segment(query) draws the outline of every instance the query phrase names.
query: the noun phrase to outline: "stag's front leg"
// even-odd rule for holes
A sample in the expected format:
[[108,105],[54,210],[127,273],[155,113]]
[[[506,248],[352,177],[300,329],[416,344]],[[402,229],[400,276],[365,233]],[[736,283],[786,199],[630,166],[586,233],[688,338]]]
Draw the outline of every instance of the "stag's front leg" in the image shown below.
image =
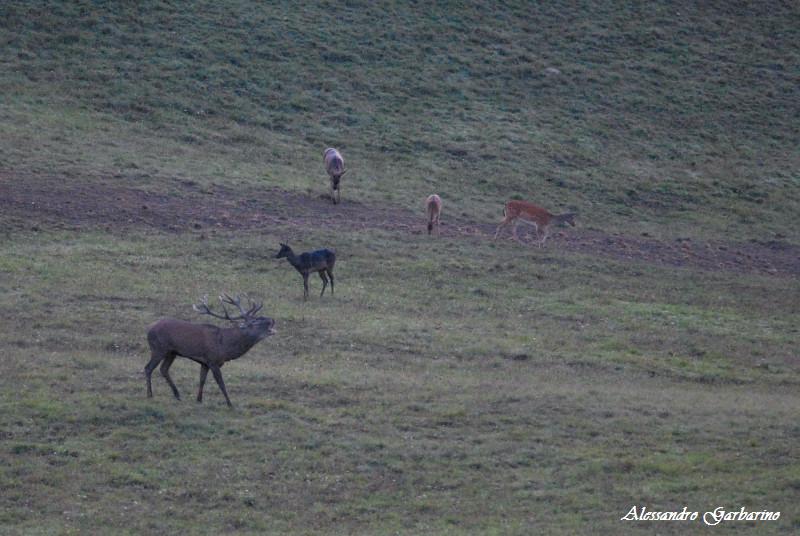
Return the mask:
[[199,389],[197,397],[197,402],[202,402],[203,392],[204,385],[206,381],[207,375],[209,371],[209,367],[206,365],[201,363],[200,381],[199,385]]
[[222,376],[221,372],[220,367],[216,365],[210,364],[209,367],[211,370],[217,383],[223,394],[229,407],[233,407],[228,396]]
[[304,292],[304,301],[308,300],[309,290],[308,282],[309,274],[307,273],[303,273],[302,276],[303,276]]

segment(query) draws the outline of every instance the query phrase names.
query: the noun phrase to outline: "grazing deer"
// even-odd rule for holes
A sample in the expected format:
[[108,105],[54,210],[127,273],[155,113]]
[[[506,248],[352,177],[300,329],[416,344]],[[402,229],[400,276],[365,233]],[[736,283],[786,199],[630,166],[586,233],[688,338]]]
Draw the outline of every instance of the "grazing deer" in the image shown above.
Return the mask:
[[[147,336],[152,358],[145,368],[147,384],[147,396],[152,398],[151,375],[154,369],[161,363],[160,371],[171,388],[176,399],[180,400],[180,395],[169,374],[169,369],[177,356],[188,358],[201,365],[200,381],[197,401],[202,403],[203,389],[208,371],[211,371],[229,406],[232,406],[226,390],[220,368],[227,362],[242,356],[259,341],[275,333],[273,319],[266,317],[255,317],[263,304],[251,303],[247,312],[241,307],[241,297],[232,298],[226,294],[219,297],[225,315],[216,314],[210,310],[205,296],[200,304],[192,306],[197,312],[233,322],[241,321],[236,327],[222,328],[208,324],[197,324],[172,318],[163,318],[152,324],[148,330]],[[241,314],[232,318],[225,307],[226,303],[237,307]]]
[[344,166],[344,161],[338,150],[333,148],[327,148],[323,154],[325,168],[330,178],[330,185],[331,199],[335,205],[340,201],[340,179],[347,171]]
[[431,194],[426,201],[426,212],[428,220],[427,229],[430,236],[435,223],[437,236],[440,236],[439,224],[440,226],[440,218],[442,207],[442,202],[440,196],[436,194]]
[[297,256],[288,245],[281,243],[281,248],[275,258],[287,258],[288,262],[303,276],[304,292],[304,301],[307,300],[309,292],[308,283],[309,274],[314,271],[318,272],[323,282],[323,286],[320,298],[323,295],[328,282],[326,274],[330,277],[331,291],[332,295],[334,292],[334,282],[333,269],[335,262],[335,251],[324,249],[303,253]]
[[[497,228],[494,238],[496,240],[500,234],[501,230],[514,221],[513,235],[516,240],[521,243],[521,241],[517,233],[517,227],[520,222],[526,223],[534,226],[539,243],[539,247],[542,248],[549,235],[550,225],[566,223],[575,227],[574,217],[575,213],[566,213],[558,215],[552,214],[545,209],[532,203],[523,201],[511,200],[506,203],[504,210],[504,218]],[[539,238],[540,230],[543,236]]]

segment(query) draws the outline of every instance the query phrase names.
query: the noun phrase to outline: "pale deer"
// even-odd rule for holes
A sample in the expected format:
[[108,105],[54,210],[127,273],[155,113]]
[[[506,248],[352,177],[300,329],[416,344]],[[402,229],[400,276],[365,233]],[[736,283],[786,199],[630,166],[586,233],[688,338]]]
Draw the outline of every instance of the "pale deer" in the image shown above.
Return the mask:
[[281,248],[275,258],[286,258],[293,267],[300,273],[303,278],[304,290],[304,301],[308,299],[309,290],[308,285],[308,279],[311,272],[316,271],[319,275],[323,282],[323,286],[320,297],[323,295],[328,282],[326,275],[330,277],[331,291],[332,295],[334,292],[334,283],[333,268],[336,260],[335,251],[328,249],[322,249],[296,255],[288,245],[281,243]]
[[[152,398],[151,375],[154,369],[161,363],[160,371],[171,388],[176,399],[180,399],[180,394],[169,374],[169,370],[176,357],[181,356],[201,364],[200,380],[197,401],[202,403],[203,389],[207,375],[210,369],[229,406],[232,406],[226,390],[220,369],[225,363],[243,355],[258,342],[275,333],[273,319],[266,317],[255,317],[263,304],[250,303],[249,309],[245,311],[241,304],[241,297],[232,298],[226,294],[219,297],[225,315],[216,314],[210,310],[206,297],[198,304],[192,307],[198,312],[239,324],[233,327],[222,328],[209,324],[198,324],[172,318],[163,318],[152,324],[148,330],[147,337],[151,352],[151,359],[145,368],[147,387],[147,396]],[[232,318],[225,307],[226,303],[236,306],[241,314]]]
[[440,218],[442,207],[442,202],[440,196],[436,194],[431,194],[426,201],[426,213],[428,221],[427,226],[429,236],[431,235],[435,223],[437,237],[440,235]]
[[330,178],[330,192],[333,203],[336,204],[340,201],[340,182],[341,178],[347,171],[344,166],[344,161],[338,150],[333,148],[327,148],[323,154],[323,158],[326,171]]
[[498,226],[494,238],[496,240],[500,234],[501,230],[513,222],[513,235],[516,240],[521,243],[521,241],[517,233],[517,227],[520,222],[532,225],[534,226],[540,248],[543,247],[545,242],[549,235],[551,225],[557,225],[565,223],[575,227],[574,217],[576,213],[566,213],[558,215],[552,214],[545,209],[527,201],[510,200],[506,204],[504,210],[504,218]]

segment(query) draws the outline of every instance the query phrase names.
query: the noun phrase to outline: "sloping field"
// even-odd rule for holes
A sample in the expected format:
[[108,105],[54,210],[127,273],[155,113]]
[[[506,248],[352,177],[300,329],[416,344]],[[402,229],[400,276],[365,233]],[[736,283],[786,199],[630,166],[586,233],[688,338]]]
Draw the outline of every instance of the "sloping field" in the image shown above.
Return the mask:
[[[42,0],[0,4],[0,446],[0,534],[681,534],[710,531],[738,534],[792,534],[800,531],[800,354],[800,230],[800,152],[800,10],[793,2],[585,3],[215,2],[62,3]],[[201,322],[190,304],[227,290],[261,299],[278,332],[223,369],[233,410],[210,379],[201,405],[193,401],[200,367],[182,358],[170,370],[184,400],[175,400],[157,372],[148,400],[142,370],[149,357],[146,328],[164,315]],[[543,250],[524,232],[524,243],[492,239],[506,199],[528,199],[558,212],[577,211],[578,227],[560,229]],[[297,250],[336,248],[336,295],[317,296],[322,285],[312,277],[310,300],[303,302],[301,277],[276,252],[287,241]],[[340,206],[328,201],[322,149],[340,147],[348,165]],[[781,512],[775,521],[725,521],[708,528],[702,514],[716,509]],[[654,511],[699,511],[695,521],[621,521],[633,506]],[[427,236],[422,201],[434,191],[444,198],[442,237]]]

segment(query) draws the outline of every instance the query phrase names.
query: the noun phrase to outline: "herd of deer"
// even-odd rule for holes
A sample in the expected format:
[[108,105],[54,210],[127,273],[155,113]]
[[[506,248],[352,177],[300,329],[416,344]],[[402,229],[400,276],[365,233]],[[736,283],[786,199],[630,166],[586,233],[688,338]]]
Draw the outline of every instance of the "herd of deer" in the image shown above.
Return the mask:
[[[202,402],[203,388],[210,369],[228,405],[232,407],[221,373],[221,367],[227,362],[242,356],[259,341],[275,333],[273,319],[257,315],[264,303],[250,302],[246,311],[241,302],[241,296],[232,297],[224,293],[219,298],[224,314],[213,313],[206,297],[193,307],[196,312],[235,323],[235,327],[221,328],[211,324],[198,324],[172,318],[163,318],[151,325],[147,334],[151,357],[144,370],[146,378],[148,397],[152,397],[151,374],[161,364],[160,371],[177,400],[181,395],[168,373],[176,357],[184,357],[201,364],[200,379],[197,401]],[[504,205],[504,218],[496,229],[494,240],[509,225],[514,224],[512,231],[515,239],[521,242],[517,232],[518,224],[525,223],[534,226],[540,248],[544,246],[552,225],[567,224],[574,226],[574,213],[554,214],[532,203],[512,199]],[[331,295],[334,291],[333,268],[336,260],[335,251],[326,249],[296,255],[288,245],[282,243],[276,258],[285,258],[303,276],[304,300],[308,299],[308,277],[313,272],[317,272],[323,281],[322,296],[330,279]],[[339,151],[329,147],[323,154],[325,168],[330,178],[330,196],[334,204],[340,203],[340,179],[346,172],[343,159]],[[431,194],[425,202],[428,235],[432,234],[434,227],[438,236],[443,202],[438,194]],[[231,316],[225,304],[238,308],[239,315]]]

